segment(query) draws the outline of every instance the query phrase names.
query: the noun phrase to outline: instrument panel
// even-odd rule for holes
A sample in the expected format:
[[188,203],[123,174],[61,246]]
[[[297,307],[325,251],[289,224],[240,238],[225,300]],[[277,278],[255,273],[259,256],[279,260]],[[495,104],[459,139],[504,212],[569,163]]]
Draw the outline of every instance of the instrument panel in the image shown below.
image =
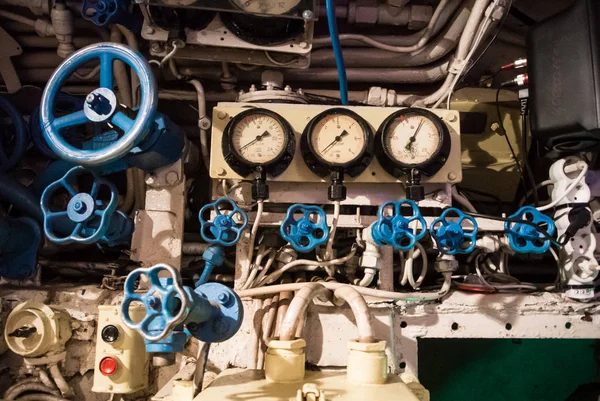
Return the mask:
[[[213,111],[210,176],[215,179],[251,179],[252,169],[264,162],[268,174],[267,180],[271,182],[312,183],[325,183],[329,181],[328,172],[332,169],[344,169],[346,183],[397,183],[406,181],[406,174],[414,167],[422,173],[422,183],[456,183],[462,180],[459,116],[457,110],[427,110],[415,108],[336,107],[319,105],[303,105],[244,103],[220,103]],[[247,165],[245,169],[236,168],[239,163]]]

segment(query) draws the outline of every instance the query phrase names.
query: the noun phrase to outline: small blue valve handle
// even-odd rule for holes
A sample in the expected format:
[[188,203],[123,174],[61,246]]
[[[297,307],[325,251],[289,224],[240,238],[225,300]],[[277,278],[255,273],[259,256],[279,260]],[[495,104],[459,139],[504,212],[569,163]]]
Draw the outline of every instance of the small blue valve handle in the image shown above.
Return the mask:
[[[21,114],[11,102],[6,98],[0,95],[0,108],[10,119],[12,127],[0,126],[0,157],[0,172],[6,172],[14,168],[23,157],[27,148],[29,141],[29,135],[27,126]],[[10,145],[10,149],[6,148]]]
[[[301,204],[294,204],[288,209],[287,214],[280,228],[280,232],[283,239],[290,243],[295,250],[302,253],[306,253],[314,250],[317,246],[327,242],[329,235],[329,230],[327,223],[326,215],[323,209],[317,206],[313,206]],[[293,216],[297,214],[303,215],[298,220]]]
[[[101,166],[120,159],[134,149],[146,136],[153,125],[157,107],[158,94],[156,82],[146,59],[139,53],[123,45],[111,43],[98,43],[86,47],[75,52],[63,61],[52,75],[46,86],[42,96],[40,108],[40,121],[45,139],[52,151],[60,158],[75,165],[91,167]],[[55,117],[54,108],[61,86],[73,72],[92,60],[100,60],[100,87],[89,93],[81,110],[59,117]],[[92,123],[105,125],[109,123],[124,132],[120,138],[101,149],[87,150],[78,149],[67,142],[60,131],[66,128],[87,124]],[[125,63],[138,75],[141,91],[141,102],[134,119],[120,110],[114,90],[113,81],[113,64],[116,59]]]
[[[118,195],[117,189],[111,182],[80,166],[77,166],[68,171],[61,179],[49,185],[43,192],[40,203],[44,217],[44,231],[47,237],[53,242],[60,244],[76,243],[89,244],[95,243],[103,239],[111,223],[111,219],[116,210]],[[77,178],[82,175],[92,175],[93,183],[90,192],[77,192],[73,186]],[[56,207],[54,203],[56,194],[64,190],[71,197],[66,207]],[[107,201],[100,200],[98,196],[102,187],[107,188],[111,198]],[[66,226],[69,233],[65,235],[59,234],[64,231]]]
[[[205,242],[213,244],[218,244],[222,246],[233,246],[239,241],[244,230],[248,224],[248,218],[246,213],[241,209],[237,205],[231,198],[220,198],[213,203],[209,204],[202,207],[199,213],[199,220],[201,224],[200,234]],[[213,210],[216,215],[213,221],[205,220],[203,216]],[[227,206],[230,210],[227,214],[223,213],[222,206]],[[238,217],[240,221],[239,223],[234,219]]]
[[[522,253],[545,253],[550,248],[550,240],[543,235],[539,230],[529,224],[510,222],[505,222],[504,228],[508,237],[510,246],[515,252]],[[533,207],[529,206],[524,206],[508,218],[527,221],[543,227],[547,234],[551,236],[555,233],[555,224],[552,218],[543,214]]]
[[[448,208],[442,213],[440,217],[434,220],[430,228],[430,234],[435,241],[440,252],[447,255],[464,254],[472,252],[475,247],[478,227],[476,220],[471,216],[465,215],[461,210],[454,208]],[[464,226],[468,222],[471,226]],[[454,217],[453,221],[448,219]]]
[[[181,276],[177,270],[167,264],[159,264],[149,268],[139,268],[130,273],[125,282],[124,289],[124,298],[121,308],[123,322],[126,326],[139,332],[145,340],[147,352],[181,352],[187,335],[191,335],[205,342],[219,342],[228,340],[238,331],[243,320],[243,305],[240,298],[233,290],[219,283],[205,283],[193,290],[189,287],[183,286]],[[146,312],[142,320],[134,321],[131,316],[130,308],[134,302],[143,304]],[[151,286],[143,294],[135,292],[137,280],[146,275]],[[164,272],[169,274],[165,278]]]
[[[190,313],[192,304],[190,295],[183,286],[179,272],[171,266],[164,264],[159,264],[149,268],[140,268],[133,271],[128,275],[124,285],[125,296],[121,308],[122,319],[126,326],[139,332],[146,341],[155,342],[161,341],[168,337],[176,327],[184,322]],[[133,301],[144,305],[146,313],[141,321],[135,322],[131,317],[129,310]],[[137,280],[144,276],[148,278],[151,286],[143,295],[135,292]],[[159,277],[160,272],[166,272],[170,274],[168,278]]]
[[[389,201],[380,206],[378,213],[378,219],[372,227],[372,237],[376,244],[380,246],[391,246],[398,250],[407,251],[414,247],[417,242],[425,236],[427,229],[426,222],[422,215],[418,206],[413,200],[402,200],[400,201]],[[401,215],[401,210],[402,206],[408,206],[412,208],[412,215],[407,216]],[[418,222],[419,227],[414,229],[408,226],[414,222]],[[389,209],[393,210],[391,215],[385,215],[385,211]]]

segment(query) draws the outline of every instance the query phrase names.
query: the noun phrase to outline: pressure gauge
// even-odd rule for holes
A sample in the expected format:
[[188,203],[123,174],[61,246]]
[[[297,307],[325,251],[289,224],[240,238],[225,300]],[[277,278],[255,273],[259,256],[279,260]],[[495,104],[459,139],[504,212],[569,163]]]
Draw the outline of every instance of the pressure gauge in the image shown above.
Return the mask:
[[427,176],[431,176],[438,172],[445,163],[450,153],[451,142],[448,128],[438,116],[428,110],[416,108],[409,108],[395,112],[384,121],[377,132],[375,140],[375,151],[378,161],[389,174],[398,178],[414,170],[418,171]]
[[224,132],[222,142],[222,150],[228,165],[238,174],[245,177],[260,168],[272,176],[278,176],[288,167],[292,160],[295,150],[295,139],[293,130],[287,121],[278,114],[270,110],[257,108],[247,110],[235,116],[227,125]]
[[230,0],[232,4],[236,7],[249,13],[269,14],[276,15],[287,14],[300,4],[301,0]]
[[334,108],[319,114],[311,120],[304,131],[301,141],[301,147],[303,158],[310,169],[319,176],[324,177],[333,171],[338,171],[354,177],[362,173],[370,163],[373,157],[372,130],[368,123],[361,117],[353,111],[342,108]]

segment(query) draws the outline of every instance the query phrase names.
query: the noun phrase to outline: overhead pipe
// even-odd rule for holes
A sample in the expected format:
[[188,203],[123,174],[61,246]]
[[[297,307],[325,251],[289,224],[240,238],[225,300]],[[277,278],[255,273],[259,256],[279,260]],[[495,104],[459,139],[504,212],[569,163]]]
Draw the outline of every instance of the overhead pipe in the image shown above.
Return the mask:
[[[447,74],[448,62],[444,61],[440,63],[420,68],[375,68],[371,69],[363,68],[347,68],[346,71],[349,82],[356,83],[387,84],[405,84],[428,83],[436,82],[443,79]],[[288,83],[297,82],[327,82],[334,83],[338,81],[338,76],[336,68],[312,68],[305,70],[282,70],[284,78],[284,82]],[[220,69],[201,67],[181,67],[179,70],[183,75],[196,77],[209,80],[218,80],[221,75]],[[249,82],[256,82],[260,80],[260,72],[253,74],[245,72],[237,75],[238,81]]]
[[[343,48],[345,64],[347,68],[356,67],[368,68],[387,67],[410,67],[426,65],[441,59],[446,56],[455,49],[459,41],[471,14],[471,10],[476,0],[468,0],[465,6],[460,9],[453,18],[451,23],[440,34],[419,50],[411,53],[395,53],[380,49],[366,48]],[[332,49],[319,49],[312,52],[311,57],[311,67],[335,67],[335,62]]]
[[[437,64],[420,68],[380,68],[372,69],[346,68],[347,80],[352,83],[395,84],[409,84],[432,83],[437,82],[445,78],[448,74],[448,67],[449,63],[447,61]],[[284,72],[285,82],[309,82],[313,83],[318,82],[337,82],[338,77],[336,69],[326,68],[314,68],[305,70],[290,70]]]

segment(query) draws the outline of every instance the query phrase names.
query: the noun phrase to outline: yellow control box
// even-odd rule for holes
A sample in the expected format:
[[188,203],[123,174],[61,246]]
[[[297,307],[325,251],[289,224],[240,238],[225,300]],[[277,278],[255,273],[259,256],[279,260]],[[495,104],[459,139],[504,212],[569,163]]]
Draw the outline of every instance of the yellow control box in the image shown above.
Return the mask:
[[[99,306],[99,312],[96,345],[96,353],[93,392],[102,393],[129,394],[147,388],[148,379],[149,359],[145,349],[145,344],[141,335],[134,330],[127,328],[122,322],[119,306]],[[145,313],[144,308],[132,309],[130,311],[132,318],[143,317]]]

